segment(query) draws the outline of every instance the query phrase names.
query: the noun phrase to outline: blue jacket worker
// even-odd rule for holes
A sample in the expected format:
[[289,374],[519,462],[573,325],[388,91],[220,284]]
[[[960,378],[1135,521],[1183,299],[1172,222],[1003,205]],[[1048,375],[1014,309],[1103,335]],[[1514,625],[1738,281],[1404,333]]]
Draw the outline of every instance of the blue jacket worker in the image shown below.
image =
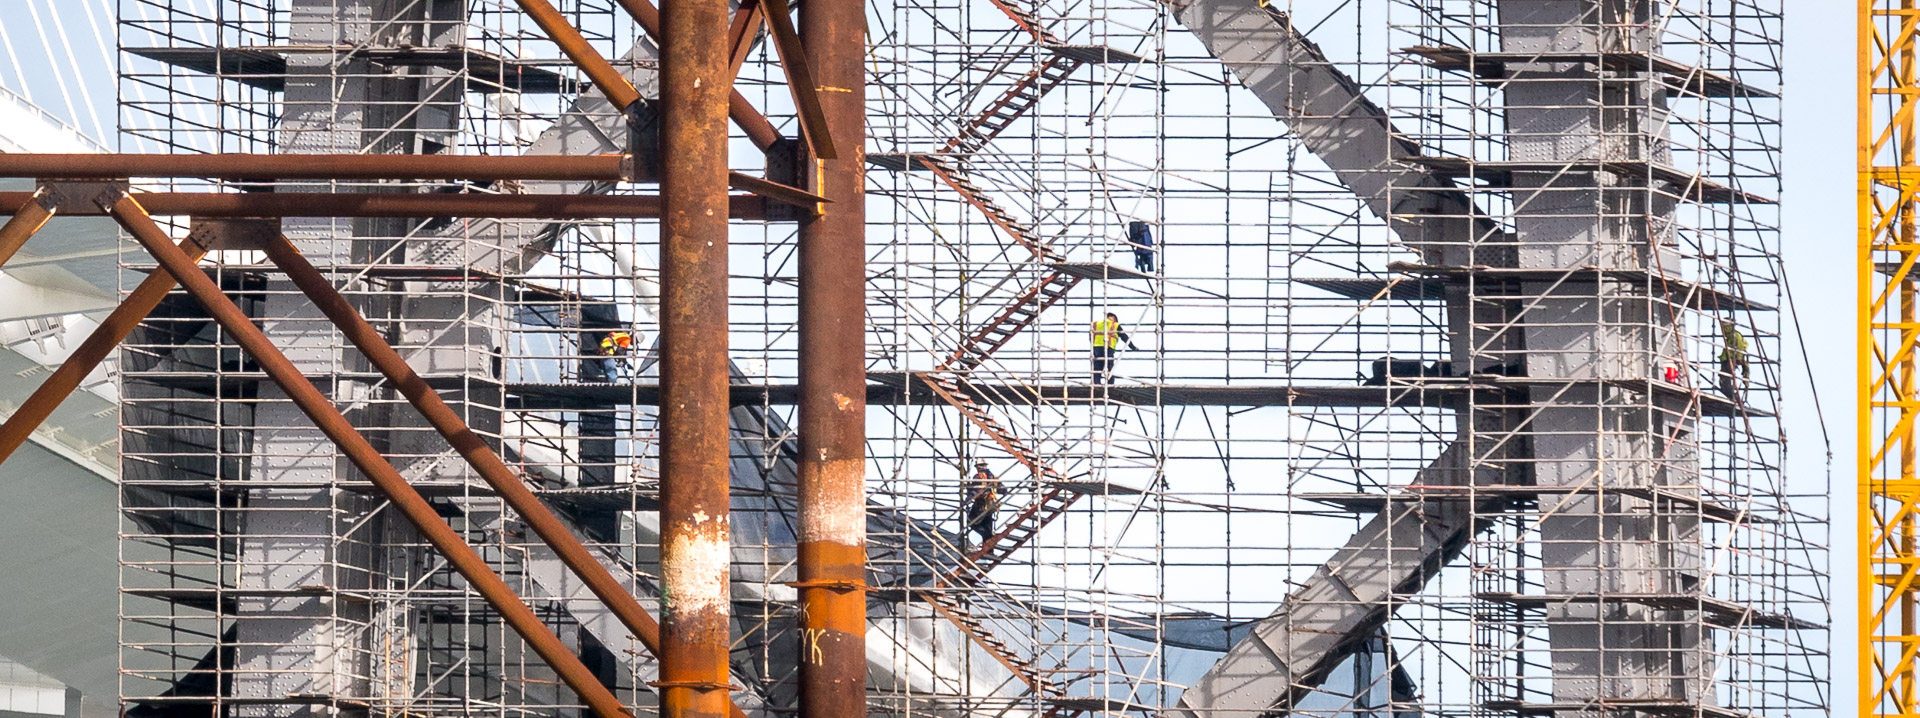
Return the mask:
[[1128,242],[1132,245],[1136,269],[1141,272],[1151,274],[1155,272],[1155,257],[1154,240],[1150,227],[1144,221],[1131,221],[1128,225]]

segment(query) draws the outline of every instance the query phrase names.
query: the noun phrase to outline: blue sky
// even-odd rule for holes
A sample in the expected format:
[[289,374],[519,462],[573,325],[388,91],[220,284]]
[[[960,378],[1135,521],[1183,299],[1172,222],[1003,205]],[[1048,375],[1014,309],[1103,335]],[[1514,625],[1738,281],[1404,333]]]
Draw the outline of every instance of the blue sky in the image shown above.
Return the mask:
[[[1790,386],[1789,469],[1802,487],[1831,468],[1834,528],[1832,532],[1835,610],[1834,713],[1852,714],[1855,698],[1853,635],[1855,599],[1853,572],[1854,376],[1855,308],[1858,291],[1854,277],[1855,206],[1853,200],[1855,169],[1855,33],[1853,3],[1830,0],[1787,0],[1787,64],[1784,120],[1785,186],[1782,247],[1809,361]],[[1834,455],[1829,468],[1819,419],[1808,390],[1808,374],[1818,390]],[[1785,349],[1790,362],[1799,348],[1790,342]]]

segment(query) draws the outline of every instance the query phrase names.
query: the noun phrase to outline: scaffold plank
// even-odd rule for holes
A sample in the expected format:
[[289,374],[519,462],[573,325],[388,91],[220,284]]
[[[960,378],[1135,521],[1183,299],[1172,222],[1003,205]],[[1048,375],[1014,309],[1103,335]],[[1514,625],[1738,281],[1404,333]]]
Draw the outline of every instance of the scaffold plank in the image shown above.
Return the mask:
[[1699,593],[1618,593],[1539,595],[1504,592],[1483,592],[1474,594],[1476,599],[1530,609],[1540,609],[1555,605],[1576,604],[1635,604],[1665,611],[1682,612],[1698,611],[1707,614],[1710,625],[1730,629],[1759,628],[1797,630],[1817,630],[1826,627],[1822,624],[1796,618],[1789,614],[1773,614],[1759,611],[1749,606]]
[[1470,186],[1480,188],[1511,189],[1539,186],[1564,189],[1596,187],[1597,183],[1586,175],[1605,173],[1621,180],[1644,180],[1669,186],[1676,197],[1704,204],[1777,204],[1776,200],[1718,182],[1702,174],[1655,162],[1623,160],[1485,161],[1454,157],[1410,157],[1403,161],[1427,167],[1446,177],[1478,183]]
[[[1680,403],[1667,412],[1684,416],[1688,402],[1697,402],[1699,415],[1708,417],[1771,416],[1767,411],[1745,407],[1714,394],[1653,380],[1600,382],[1487,376],[1470,378],[1393,379],[1388,385],[1281,385],[1021,384],[969,381],[975,404],[1006,406],[1080,405],[1181,407],[1185,406],[1331,408],[1456,408],[1468,401],[1487,407],[1530,405],[1525,393],[1528,388],[1602,385],[1647,393]],[[467,386],[500,388],[508,395],[507,408],[529,411],[659,405],[659,384],[648,382],[594,383],[534,383],[428,377],[429,385],[446,392]],[[128,380],[163,387],[209,394],[219,391],[237,398],[246,386],[266,379],[258,372],[226,372],[218,375],[146,373]],[[866,400],[874,406],[946,405],[924,387],[903,386],[899,372],[870,373]],[[797,384],[734,384],[729,389],[734,406],[793,405],[799,396]],[[342,373],[337,376],[378,380],[377,375]],[[1623,398],[1621,407],[1636,405]]]
[[1562,63],[1590,63],[1614,72],[1649,72],[1659,74],[1672,94],[1719,98],[1740,97],[1777,98],[1777,93],[1750,86],[1731,76],[1657,55],[1641,52],[1478,52],[1465,48],[1441,45],[1408,47],[1403,52],[1419,57],[1428,65],[1440,70],[1469,73],[1481,79],[1508,81],[1525,77],[1512,66],[1532,66]]
[[291,53],[313,54],[330,53],[346,58],[360,59],[391,68],[425,67],[464,72],[475,81],[473,87],[476,92],[512,92],[549,94],[578,92],[581,84],[536,62],[517,60],[473,48],[459,47],[378,47],[307,45],[252,47],[160,47],[126,48],[130,54],[272,91],[284,90],[288,68],[286,56]]

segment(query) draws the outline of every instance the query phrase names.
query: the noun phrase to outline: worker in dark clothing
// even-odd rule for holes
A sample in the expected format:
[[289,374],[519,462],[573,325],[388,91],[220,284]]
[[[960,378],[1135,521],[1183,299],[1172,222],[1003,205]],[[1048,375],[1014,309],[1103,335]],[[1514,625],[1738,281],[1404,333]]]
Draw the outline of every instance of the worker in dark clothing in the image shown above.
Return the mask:
[[[985,545],[994,534],[995,517],[999,508],[999,499],[997,489],[997,478],[988,470],[986,461],[982,460],[976,462],[973,476],[967,485],[966,497],[967,529],[979,534],[980,545]],[[961,533],[964,540],[965,531]]]
[[1748,342],[1732,320],[1722,319],[1721,324],[1723,348],[1720,354],[1720,377],[1719,388],[1726,397],[1737,404],[1742,402],[1741,395],[1741,387],[1744,381],[1750,378],[1750,366],[1748,360]]
[[1094,323],[1092,329],[1092,341],[1093,359],[1092,363],[1093,385],[1112,384],[1112,376],[1116,360],[1118,346],[1123,342],[1131,349],[1137,350],[1130,338],[1113,313],[1107,313],[1104,318]]
[[1154,240],[1150,227],[1144,221],[1131,221],[1128,225],[1128,242],[1132,245],[1136,268],[1140,272],[1151,274],[1155,272],[1155,257]]

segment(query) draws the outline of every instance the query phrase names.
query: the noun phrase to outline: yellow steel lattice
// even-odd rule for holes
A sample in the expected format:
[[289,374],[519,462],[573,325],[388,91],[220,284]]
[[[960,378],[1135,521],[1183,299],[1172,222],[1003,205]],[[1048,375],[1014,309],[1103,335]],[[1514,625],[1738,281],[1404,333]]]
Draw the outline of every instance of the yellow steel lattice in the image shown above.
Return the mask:
[[1862,711],[1869,715],[1920,716],[1916,701],[1920,672],[1915,669],[1920,640],[1915,635],[1920,583],[1920,546],[1916,546],[1916,523],[1920,518],[1920,480],[1916,480],[1915,421],[1920,405],[1915,396],[1915,349],[1920,327],[1915,318],[1916,230],[1916,193],[1920,191],[1920,169],[1915,156],[1915,110],[1920,81],[1917,76],[1916,31],[1920,26],[1916,0],[1860,0],[1860,62],[1858,184],[1860,218],[1858,284],[1862,293],[1859,348],[1861,385],[1858,416],[1860,475],[1859,497],[1862,640]]

